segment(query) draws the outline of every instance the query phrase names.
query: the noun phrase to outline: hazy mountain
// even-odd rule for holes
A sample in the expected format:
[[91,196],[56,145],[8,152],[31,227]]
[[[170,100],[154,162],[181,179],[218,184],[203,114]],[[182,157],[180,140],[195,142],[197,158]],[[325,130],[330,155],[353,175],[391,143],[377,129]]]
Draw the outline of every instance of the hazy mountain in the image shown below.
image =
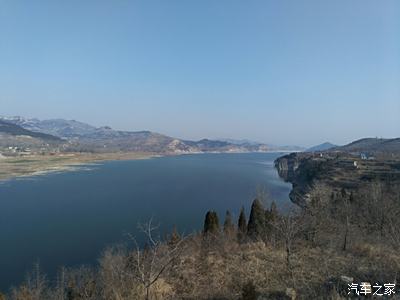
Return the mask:
[[274,145],[268,144],[269,149],[272,151],[293,152],[300,152],[305,150],[305,148],[301,146],[291,145],[284,145],[282,146],[278,145]]
[[57,137],[47,134],[38,132],[34,132],[26,129],[18,125],[14,124],[1,120],[0,121],[0,133],[12,136],[23,136],[27,137],[40,139],[46,141],[63,141],[58,137]]
[[302,151],[306,148],[300,146],[292,145],[280,145],[266,144],[246,139],[218,139],[219,141],[223,141],[227,142],[231,144],[239,145],[247,147],[254,147],[261,146],[261,145],[268,149],[268,151],[276,151],[291,152],[295,152]]
[[31,119],[30,119],[17,116],[13,117],[0,117],[3,120],[20,126],[28,130],[50,134],[55,136],[67,138],[76,137],[90,136],[95,134],[99,129],[93,126],[80,122],[74,120],[54,119],[47,120]]
[[0,117],[2,119],[29,130],[57,136],[57,137],[66,139],[70,142],[63,148],[67,151],[111,152],[118,151],[152,152],[161,153],[169,152],[176,153],[219,152],[247,152],[268,151],[268,146],[256,143],[234,143],[226,141],[203,139],[199,141],[191,141],[178,139],[157,133],[148,131],[124,131],[114,130],[107,126],[98,128],[84,123],[73,120],[55,119],[50,120],[28,119],[20,117]]
[[57,151],[64,143],[65,141],[57,137],[39,132],[35,132],[25,129],[20,126],[0,120],[0,154],[3,153],[3,154],[12,155],[18,152],[34,151],[49,152]]
[[328,142],[326,142],[309,148],[304,152],[312,152],[323,151],[328,150],[335,147],[339,147],[336,145],[332,144]]
[[201,150],[207,149],[211,151],[229,146],[236,145],[234,144],[223,141],[217,140],[201,139],[203,140],[195,141],[183,141],[184,143],[189,145],[193,147],[197,147]]
[[263,143],[258,142],[246,139],[233,139],[221,138],[216,140],[226,142],[228,143],[238,145],[251,145],[253,146],[258,145],[262,145]]

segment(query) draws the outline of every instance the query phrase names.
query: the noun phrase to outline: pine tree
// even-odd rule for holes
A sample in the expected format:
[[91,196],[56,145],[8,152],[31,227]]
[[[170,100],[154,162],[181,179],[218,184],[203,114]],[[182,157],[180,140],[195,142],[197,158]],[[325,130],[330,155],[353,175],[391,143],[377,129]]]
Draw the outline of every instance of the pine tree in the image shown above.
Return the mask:
[[244,207],[242,207],[240,213],[238,221],[238,237],[240,241],[242,241],[247,233],[247,222]]
[[210,232],[211,231],[212,223],[212,211],[208,211],[206,214],[205,218],[204,225],[203,233],[205,234]]
[[214,233],[218,233],[220,230],[219,220],[218,216],[216,212],[213,212],[213,221],[212,232]]
[[266,213],[264,208],[261,202],[257,199],[256,198],[253,202],[251,209],[248,226],[247,229],[248,236],[251,238],[256,239],[264,237],[266,228]]
[[226,211],[226,215],[225,218],[223,232],[224,230],[225,235],[231,235],[233,234],[235,229],[234,226],[232,219],[232,217],[230,211]]
[[203,233],[206,234],[210,233],[214,234],[218,233],[220,228],[219,225],[219,221],[217,213],[213,211],[208,211],[206,214],[205,218],[204,225]]
[[347,194],[345,189],[342,187],[341,191],[340,194],[341,192],[341,197],[344,198],[345,198]]
[[352,203],[354,202],[354,196],[352,191],[349,196],[349,202]]
[[272,223],[273,222],[275,222],[279,215],[279,214],[276,203],[274,202],[276,201],[272,201],[271,206],[269,212],[269,219],[268,221]]
[[279,215],[275,201],[272,201],[271,205],[269,210],[266,210],[265,215],[265,235],[270,241],[274,241],[275,237],[274,232],[274,225],[276,222],[279,216]]
[[242,295],[241,300],[255,300],[258,298],[258,294],[256,290],[256,288],[253,282],[251,281],[250,281],[245,285],[243,286],[242,291]]

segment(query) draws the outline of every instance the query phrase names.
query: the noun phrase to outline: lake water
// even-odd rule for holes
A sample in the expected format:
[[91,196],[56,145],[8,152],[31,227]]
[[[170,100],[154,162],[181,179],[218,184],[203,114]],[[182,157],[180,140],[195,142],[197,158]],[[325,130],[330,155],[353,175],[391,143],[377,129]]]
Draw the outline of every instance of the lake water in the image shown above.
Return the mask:
[[273,160],[282,154],[276,153],[251,153],[249,154],[205,154],[155,158],[146,160],[106,162],[80,170],[8,181],[0,184],[0,289],[6,291],[12,285],[21,282],[34,263],[39,261],[42,269],[53,276],[60,265],[71,266],[95,263],[104,248],[111,244],[126,241],[126,232],[138,236],[137,223],[153,217],[163,231],[171,230],[175,224],[179,230],[188,233],[202,228],[204,215],[211,208],[218,212],[222,223],[225,212],[229,208],[236,219],[242,204],[248,214],[251,203],[255,195],[257,186],[264,186],[282,209],[291,205],[288,195],[292,186],[280,180],[273,166]]

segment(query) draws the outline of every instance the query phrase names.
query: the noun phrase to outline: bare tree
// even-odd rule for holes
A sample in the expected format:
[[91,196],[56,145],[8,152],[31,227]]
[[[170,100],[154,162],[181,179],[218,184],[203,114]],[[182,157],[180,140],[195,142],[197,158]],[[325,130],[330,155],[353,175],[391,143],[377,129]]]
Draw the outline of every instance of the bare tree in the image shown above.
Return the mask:
[[158,226],[153,225],[151,218],[148,223],[139,224],[139,229],[146,235],[146,243],[144,249],[140,249],[139,245],[134,238],[132,238],[137,248],[130,254],[128,259],[130,274],[133,277],[144,287],[146,300],[150,300],[150,292],[152,287],[161,277],[165,273],[172,267],[173,263],[177,260],[181,253],[183,248],[182,246],[184,239],[181,239],[173,243],[165,243],[160,240],[160,238],[155,237],[155,231],[158,230]]
[[303,229],[303,222],[300,216],[298,216],[295,212],[291,211],[289,213],[278,218],[276,220],[273,225],[279,235],[280,235],[284,242],[286,254],[286,261],[287,269],[292,273],[292,265],[291,260],[293,247],[295,240]]
[[[302,215],[303,225],[308,240],[314,244],[325,244],[327,235],[329,232],[329,236],[333,232],[335,232],[335,229],[332,223],[331,217],[330,204],[332,200],[328,198],[331,193],[331,189],[327,186],[318,182],[319,183],[314,183],[313,188],[309,195],[309,200],[306,205],[302,211]],[[329,243],[331,243],[331,239],[329,239]]]
[[343,200],[343,204],[345,220],[345,226],[343,244],[342,250],[345,251],[347,250],[348,239],[350,224],[350,211],[351,207],[350,206],[349,199],[346,198],[346,196]]
[[68,270],[65,274],[66,278],[66,291],[68,299],[74,299],[91,300],[98,299],[98,295],[99,287],[97,278],[97,274],[95,270],[89,267],[83,266],[76,269],[72,269]]
[[385,233],[389,238],[389,243],[396,249],[400,249],[400,221],[398,216],[400,215],[400,186],[396,187],[398,188],[394,188],[395,191],[391,191],[389,196],[387,193],[384,200],[382,204],[385,217]]
[[102,285],[102,297],[105,299],[125,300],[132,299],[136,299],[140,297],[141,288],[137,282],[133,280],[130,271],[128,261],[128,250],[122,245],[111,247],[105,250],[100,260],[100,278]]
[[34,264],[34,271],[27,275],[26,282],[17,289],[12,289],[12,299],[19,300],[27,300],[25,299],[34,300],[41,300],[47,298],[46,293],[47,289],[48,289],[46,277],[41,273],[39,263]]
[[53,297],[56,300],[64,300],[66,296],[66,271],[64,267],[62,267],[57,275],[56,284]]

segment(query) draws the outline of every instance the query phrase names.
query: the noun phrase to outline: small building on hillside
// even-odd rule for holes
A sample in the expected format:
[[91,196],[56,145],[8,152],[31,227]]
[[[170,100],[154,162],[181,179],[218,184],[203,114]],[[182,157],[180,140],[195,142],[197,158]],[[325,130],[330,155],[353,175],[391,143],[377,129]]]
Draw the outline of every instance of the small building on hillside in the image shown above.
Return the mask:
[[363,160],[374,160],[375,158],[374,156],[370,155],[367,153],[360,153],[360,158]]

